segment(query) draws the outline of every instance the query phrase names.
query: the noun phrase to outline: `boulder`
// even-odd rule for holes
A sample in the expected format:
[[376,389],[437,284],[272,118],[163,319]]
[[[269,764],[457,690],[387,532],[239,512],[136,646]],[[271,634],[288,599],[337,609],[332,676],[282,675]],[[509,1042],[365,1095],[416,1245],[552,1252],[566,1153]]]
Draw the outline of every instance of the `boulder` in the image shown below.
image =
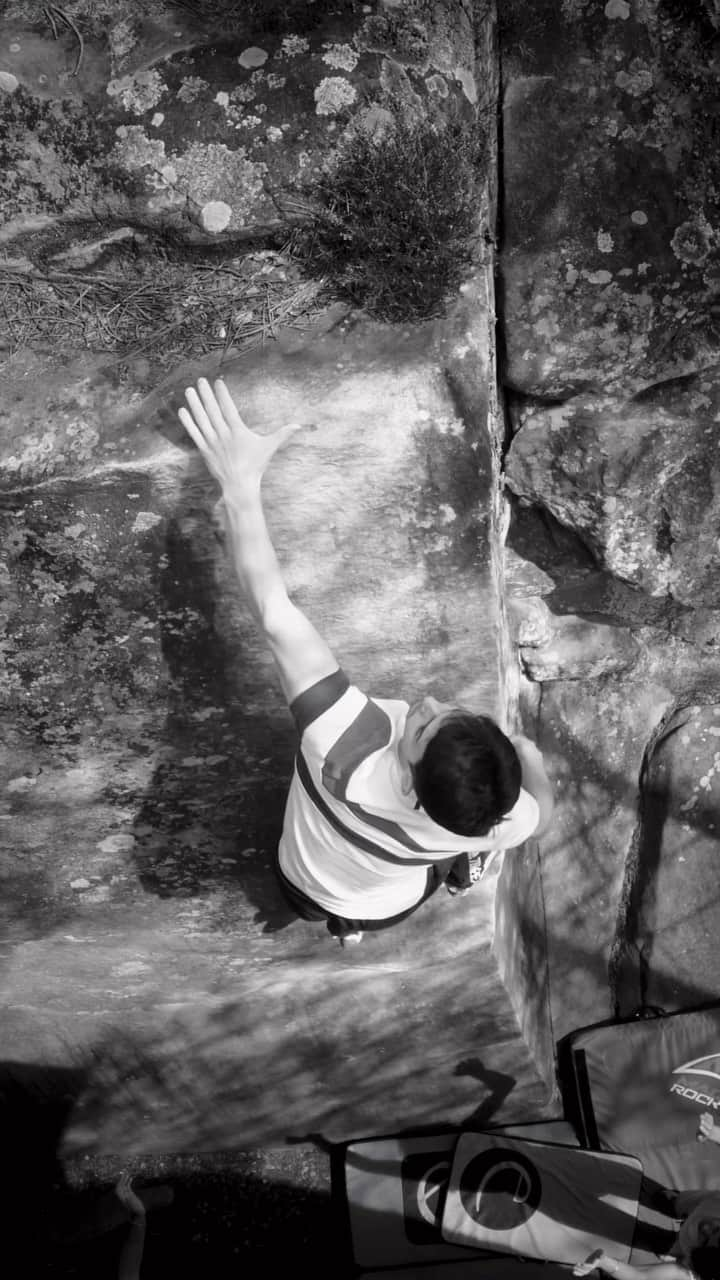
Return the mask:
[[346,2],[332,7],[285,4],[281,21],[276,6],[251,4],[224,27],[221,8],[180,6],[165,0],[144,16],[127,3],[82,15],[73,28],[42,13],[28,23],[26,5],[11,3],[4,19],[0,67],[0,117],[9,140],[0,190],[5,223],[3,242],[24,242],[27,230],[62,225],[66,242],[98,218],[106,225],[145,226],[196,243],[241,241],[289,229],[278,200],[327,163],[346,130],[364,125],[374,130],[383,111],[386,118],[461,101],[471,114],[477,104],[469,17],[461,5],[423,5],[416,15],[385,6],[375,14]]
[[520,20],[519,6],[510,0],[498,6],[505,76],[503,134],[503,242],[500,263],[500,286],[505,326],[505,383],[517,393],[562,401],[587,388],[627,395],[714,364],[717,355],[720,277],[715,213],[720,166],[713,138],[718,51],[716,30],[701,7],[681,16],[666,0],[630,4],[621,19],[613,6],[590,5],[582,0],[560,6],[544,0],[533,6],[532,22]]
[[[277,344],[211,368],[189,364],[148,395],[129,392],[104,359],[85,357],[59,373],[50,360],[15,358],[5,413],[0,523],[3,554],[2,813],[6,1007],[0,1049],[5,1060],[79,1068],[93,1061],[92,1093],[81,1104],[68,1141],[74,1153],[267,1144],[316,1124],[335,1139],[383,1128],[377,1105],[397,1113],[404,1095],[413,1122],[433,1122],[438,1080],[446,1076],[457,1120],[477,1106],[478,1078],[455,1081],[457,1060],[472,1057],[480,1034],[486,1068],[516,1082],[509,1109],[542,1106],[548,1093],[525,1047],[490,949],[492,897],[484,892],[460,903],[442,894],[405,931],[371,939],[371,958],[352,971],[320,927],[292,921],[277,890],[272,869],[295,747],[292,725],[262,642],[238,594],[215,518],[216,488],[174,415],[183,390],[200,373],[222,372],[250,425],[263,432],[292,419],[305,424],[265,479],[268,518],[291,593],[323,633],[352,678],[383,697],[429,689],[500,715],[495,647],[497,616],[490,552],[489,449],[486,431],[487,401],[470,375],[490,358],[477,283],[446,322],[402,329],[352,318],[288,351]],[[461,1046],[455,1029],[466,992],[469,952],[488,1015],[481,1029],[471,1020]],[[380,1094],[359,1087],[383,1044],[388,1071]],[[366,1016],[375,1027],[360,1059],[353,1048]],[[436,1056],[427,1074],[427,1038],[434,1011]],[[392,1029],[378,1014],[378,972]],[[408,1069],[420,1078],[408,1093]]]
[[[488,56],[477,93],[475,33],[465,3],[378,4],[157,4],[144,16],[131,0],[38,7],[10,0],[0,25],[0,121],[7,144],[0,176],[3,398],[0,426],[0,702],[3,720],[0,805],[6,954],[0,1057],[46,1085],[50,1066],[85,1080],[63,1153],[188,1150],[286,1142],[315,1131],[333,1140],[436,1120],[439,1089],[455,1122],[478,1110],[519,1119],[552,1092],[550,1062],[537,1071],[492,953],[492,884],[461,901],[442,894],[390,935],[372,934],[361,954],[336,947],[321,927],[292,919],[272,871],[297,741],[268,655],[237,589],[216,513],[217,489],[175,416],[184,389],[200,375],[224,376],[250,426],[262,432],[292,419],[304,425],[264,481],[269,525],[291,590],[356,682],[383,697],[432,690],[501,716],[497,659],[498,613],[492,530],[498,513],[497,466],[489,443],[495,390],[491,270],[479,233],[490,215],[490,185],[467,158],[489,150],[485,96],[497,73]],[[374,187],[383,227],[354,213],[372,249],[384,227],[394,251],[360,255],[360,273],[382,272],[397,323],[380,323],[338,292],[337,273],[306,270],[297,245],[318,211],[318,179],[325,178],[325,220],[337,227],[332,177],[347,150],[382,159],[401,126],[420,151],[394,155],[403,173]],[[405,308],[393,273],[441,283],[430,317]],[[441,215],[458,188],[466,192],[461,232]],[[448,122],[458,122],[468,154],[436,144]],[[465,1020],[469,972],[483,1015]],[[435,138],[433,178],[414,158]],[[350,175],[360,196],[368,189],[365,171]],[[477,38],[490,49],[487,18]]]
[[720,582],[717,575],[718,527],[720,520],[720,380],[716,372],[711,371],[652,389],[625,401],[610,396],[578,395],[555,407],[528,406],[518,413],[515,433],[506,461],[507,481],[515,494],[550,511],[557,520],[580,536],[603,569],[654,597],[670,596],[692,608],[720,606]]
[[524,629],[520,635],[520,660],[525,674],[531,679],[542,683],[553,680],[588,679],[630,669],[636,664],[640,650],[639,642],[628,630],[569,615],[560,618],[544,644],[528,643]]

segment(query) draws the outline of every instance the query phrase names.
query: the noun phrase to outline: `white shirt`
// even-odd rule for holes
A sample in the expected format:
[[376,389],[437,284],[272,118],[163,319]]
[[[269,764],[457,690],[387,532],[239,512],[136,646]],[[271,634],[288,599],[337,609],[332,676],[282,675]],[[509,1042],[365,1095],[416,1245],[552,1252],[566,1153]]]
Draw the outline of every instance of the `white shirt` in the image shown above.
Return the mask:
[[368,698],[339,670],[302,694],[292,705],[302,740],[287,801],[279,854],[280,868],[289,881],[329,913],[350,919],[387,919],[415,905],[425,893],[429,864],[453,858],[464,852],[471,854],[516,847],[529,837],[540,821],[536,799],[522,789],[514,808],[485,836],[472,838],[453,833],[435,823],[416,803],[415,793],[402,794],[397,746],[403,732],[408,709],[407,701]]

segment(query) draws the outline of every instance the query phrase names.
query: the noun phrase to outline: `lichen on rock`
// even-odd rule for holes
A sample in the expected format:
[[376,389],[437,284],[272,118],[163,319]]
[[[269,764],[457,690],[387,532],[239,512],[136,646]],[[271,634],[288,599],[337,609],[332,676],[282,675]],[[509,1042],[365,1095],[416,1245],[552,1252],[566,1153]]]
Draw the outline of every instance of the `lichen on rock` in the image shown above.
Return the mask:
[[359,55],[353,47],[346,43],[333,43],[324,45],[324,50],[321,60],[333,69],[352,72],[357,65]]
[[310,42],[306,37],[295,35],[284,35],[281,40],[279,52],[279,57],[290,58],[295,58],[307,53],[310,47]]
[[313,91],[316,105],[316,114],[324,116],[336,116],[355,102],[357,95],[356,90],[349,80],[340,76],[332,76],[323,78]]
[[671,241],[672,250],[677,258],[685,264],[699,264],[706,260],[717,237],[713,233],[712,229],[702,216],[681,224],[676,228]]
[[141,115],[155,107],[166,91],[166,86],[156,69],[149,68],[108,81],[107,92],[109,96],[118,98],[126,109],[136,115]]
[[240,66],[246,69],[257,68],[263,66],[269,57],[268,52],[264,49],[257,46],[252,46],[247,48],[238,56],[237,60]]
[[118,126],[116,152],[119,162],[129,170],[149,170],[146,176],[148,185],[160,192],[167,191],[171,203],[188,198],[201,209],[211,203],[223,205],[231,211],[224,225],[239,228],[246,224],[248,210],[263,190],[264,164],[250,158],[243,146],[232,150],[224,143],[193,143],[184,153],[167,155],[162,139],[149,138],[142,126]]

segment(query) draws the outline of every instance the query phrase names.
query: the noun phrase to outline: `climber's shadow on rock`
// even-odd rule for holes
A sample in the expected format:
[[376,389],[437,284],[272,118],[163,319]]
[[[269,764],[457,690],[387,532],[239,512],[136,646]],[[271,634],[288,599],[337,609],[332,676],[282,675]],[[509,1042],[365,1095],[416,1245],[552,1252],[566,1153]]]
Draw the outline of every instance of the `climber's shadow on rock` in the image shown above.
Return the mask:
[[197,923],[205,919],[220,927],[248,927],[248,904],[255,908],[254,924],[263,924],[265,933],[281,929],[295,920],[280,894],[273,868],[295,748],[294,728],[260,638],[243,606],[227,560],[222,530],[214,509],[218,493],[208,478],[195,474],[186,479],[152,554],[156,575],[152,586],[160,638],[161,677],[167,687],[167,712],[164,735],[151,783],[135,821],[135,862],[143,889],[164,898],[202,899]]
[[464,1125],[480,1128],[489,1123],[516,1086],[516,1079],[509,1074],[486,1067],[479,1058],[463,1059],[457,1063],[453,1073],[457,1077],[469,1077],[478,1081],[489,1091],[479,1106],[464,1120]]

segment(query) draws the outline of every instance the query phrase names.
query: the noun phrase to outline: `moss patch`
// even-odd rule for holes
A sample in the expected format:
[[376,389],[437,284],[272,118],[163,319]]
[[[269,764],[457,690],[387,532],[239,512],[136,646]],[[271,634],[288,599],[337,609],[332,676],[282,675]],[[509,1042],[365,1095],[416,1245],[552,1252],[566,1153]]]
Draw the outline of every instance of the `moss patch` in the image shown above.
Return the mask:
[[61,212],[72,201],[82,198],[90,199],[99,190],[105,155],[111,143],[109,129],[69,100],[54,102],[38,100],[20,87],[13,95],[0,95],[0,212],[4,221],[26,212]]

